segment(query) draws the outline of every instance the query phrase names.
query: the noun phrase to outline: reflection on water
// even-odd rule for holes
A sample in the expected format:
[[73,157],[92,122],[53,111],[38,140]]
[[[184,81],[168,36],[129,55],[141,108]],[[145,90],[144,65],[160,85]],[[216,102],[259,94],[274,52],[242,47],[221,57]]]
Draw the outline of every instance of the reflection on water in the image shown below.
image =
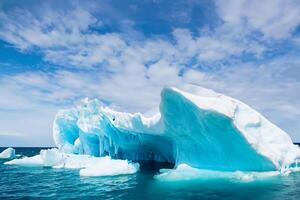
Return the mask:
[[96,177],[80,177],[80,184],[85,185],[89,185],[90,187],[94,187],[98,188],[100,185],[104,187],[100,188],[106,192],[109,192],[118,190],[119,191],[124,190],[128,190],[133,188],[138,184],[137,181],[137,175],[135,174],[129,176],[127,175],[114,176],[113,178],[109,176],[105,177],[100,177],[102,178]]

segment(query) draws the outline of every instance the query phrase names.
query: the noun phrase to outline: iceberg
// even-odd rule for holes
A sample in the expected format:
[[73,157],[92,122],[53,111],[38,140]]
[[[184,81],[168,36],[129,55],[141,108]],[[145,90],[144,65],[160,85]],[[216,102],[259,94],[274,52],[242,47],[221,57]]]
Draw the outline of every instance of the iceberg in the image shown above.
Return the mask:
[[27,167],[32,167],[43,166],[43,163],[41,158],[40,155],[34,155],[36,156],[28,157],[24,157],[5,162],[4,164],[11,165],[17,165]]
[[132,113],[119,112],[104,106],[97,100],[90,100],[86,99],[79,105],[73,108],[59,111],[54,119],[53,135],[56,146],[69,154],[84,154],[99,157],[109,156],[113,159],[124,159],[134,161],[152,161],[173,163],[175,169],[183,163],[193,168],[208,170],[225,171],[284,171],[295,166],[299,167],[300,157],[300,148],[293,143],[289,135],[252,108],[241,101],[213,91],[201,88],[193,88],[193,92],[188,92],[172,87],[163,89],[161,93],[160,112],[148,118],[139,113]]
[[42,161],[42,163],[41,163],[44,167],[48,167],[57,166],[62,164],[64,160],[63,158],[63,154],[61,154],[57,148],[51,148],[53,149],[49,149],[41,150],[40,153],[40,157]]
[[8,147],[10,148],[8,148],[4,150],[0,153],[0,159],[11,159],[15,157],[15,149]]
[[126,174],[132,174],[136,173],[139,169],[139,164],[130,162],[126,160],[122,160],[112,159],[108,156],[104,157],[95,157],[88,155],[82,155],[66,154],[61,152],[56,148],[41,150],[39,155],[37,155],[30,157],[25,157],[13,160],[3,163],[9,165],[15,165],[27,167],[50,167],[55,168],[76,169],[80,169],[79,174],[82,176],[110,176]]
[[79,176],[109,176],[127,174],[132,174],[136,173],[139,169],[139,164],[137,163],[130,163],[126,160],[122,160],[112,159],[110,157],[106,156],[107,157],[103,157],[95,159],[95,162],[92,162],[87,166],[80,170],[79,174],[81,175]]

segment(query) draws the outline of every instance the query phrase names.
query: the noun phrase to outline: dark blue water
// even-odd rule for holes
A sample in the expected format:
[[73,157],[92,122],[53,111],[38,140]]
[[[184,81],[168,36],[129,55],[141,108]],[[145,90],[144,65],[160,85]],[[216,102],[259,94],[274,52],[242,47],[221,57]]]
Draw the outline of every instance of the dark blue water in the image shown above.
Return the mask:
[[[300,199],[300,173],[295,173],[288,176],[281,176],[260,180],[249,182],[234,182],[227,180],[210,180],[175,182],[161,182],[152,177],[157,174],[160,167],[167,167],[157,164],[149,163],[141,165],[141,169],[137,174],[107,177],[79,177],[79,170],[62,169],[40,168],[30,168],[15,166],[3,165],[4,161],[0,161],[0,199],[43,198],[52,199],[127,199],[137,199],[141,200],[154,199],[252,199]],[[40,148],[16,148],[17,154],[31,156],[39,153]],[[0,148],[0,151],[4,150]]]

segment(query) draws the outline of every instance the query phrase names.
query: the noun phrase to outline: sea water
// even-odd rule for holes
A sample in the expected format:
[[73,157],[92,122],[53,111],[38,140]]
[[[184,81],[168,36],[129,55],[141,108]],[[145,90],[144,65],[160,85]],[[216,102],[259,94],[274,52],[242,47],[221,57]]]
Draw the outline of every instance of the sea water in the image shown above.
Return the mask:
[[[59,199],[68,199],[72,198],[85,199],[128,199],[132,200],[137,199],[141,200],[154,199],[257,199],[299,199],[300,195],[300,173],[293,173],[286,176],[278,176],[248,181],[235,181],[223,179],[207,179],[188,181],[162,181],[152,178],[159,173],[159,168],[164,168],[173,167],[167,164],[149,163],[141,163],[141,167],[139,173],[128,175],[100,177],[79,177],[79,170],[45,168],[39,167],[23,167],[11,165],[3,165],[4,161],[0,161],[0,199],[16,199],[27,198],[32,199],[36,198]],[[31,156],[38,154],[41,148],[16,148],[16,154]],[[0,147],[0,152],[4,149]]]

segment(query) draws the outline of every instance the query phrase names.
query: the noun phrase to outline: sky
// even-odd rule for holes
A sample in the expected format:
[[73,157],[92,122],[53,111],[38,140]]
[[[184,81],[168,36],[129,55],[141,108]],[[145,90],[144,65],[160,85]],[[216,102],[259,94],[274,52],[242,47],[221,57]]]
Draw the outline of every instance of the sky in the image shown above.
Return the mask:
[[300,0],[253,0],[249,1],[243,0],[180,0],[176,1],[146,0],[61,1],[7,0],[0,0],[0,146],[53,146],[52,131],[53,120],[58,110],[72,107],[85,97],[98,98],[103,104],[119,111],[140,112],[150,116],[158,108],[161,88],[171,86],[180,87],[191,84],[212,89],[238,99],[250,105],[288,133],[295,142],[300,142]]

